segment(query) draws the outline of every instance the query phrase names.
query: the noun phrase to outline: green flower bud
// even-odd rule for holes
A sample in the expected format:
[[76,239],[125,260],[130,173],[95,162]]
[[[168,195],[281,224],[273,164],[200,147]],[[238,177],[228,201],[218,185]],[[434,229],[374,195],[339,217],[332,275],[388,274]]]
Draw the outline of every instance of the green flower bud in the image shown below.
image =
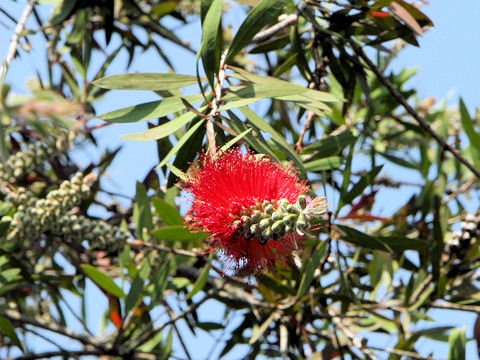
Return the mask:
[[283,209],[284,210],[286,210],[286,208],[290,203],[288,199],[284,198],[283,198],[278,201],[279,207]]
[[299,214],[300,212],[300,211],[295,205],[291,204],[289,205],[288,205],[286,209],[287,211],[288,212],[294,214]]
[[282,219],[284,217],[284,213],[282,211],[278,210],[274,212],[273,211],[272,218],[275,221]]
[[262,230],[260,226],[258,225],[260,224],[255,224],[251,225],[250,229],[250,233],[253,234],[257,234],[257,235],[261,234]]
[[244,216],[240,217],[242,218],[240,219],[243,225],[248,228],[252,223],[252,219],[249,217],[244,215]]
[[283,221],[284,220],[278,220],[273,224],[271,228],[274,233],[279,233],[283,230],[285,225]]
[[269,203],[268,205],[264,207],[264,212],[268,215],[272,215],[275,209],[274,209],[273,205]]
[[265,241],[272,238],[273,237],[273,233],[271,229],[270,228],[266,228],[268,229],[263,230],[261,234],[261,239],[265,240]]
[[262,230],[264,230],[269,227],[270,223],[270,219],[264,218],[266,219],[262,219],[259,224]]
[[251,216],[253,224],[260,222],[261,218],[262,220],[262,215],[261,211],[257,210],[253,211]]
[[294,214],[290,214],[283,217],[283,220],[286,225],[291,225],[295,223],[297,219],[298,215]]

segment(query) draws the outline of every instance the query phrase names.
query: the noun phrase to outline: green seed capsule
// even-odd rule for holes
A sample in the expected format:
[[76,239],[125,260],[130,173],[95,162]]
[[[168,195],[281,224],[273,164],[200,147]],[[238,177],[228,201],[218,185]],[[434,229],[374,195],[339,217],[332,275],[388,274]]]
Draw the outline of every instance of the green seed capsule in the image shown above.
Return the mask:
[[284,224],[283,220],[278,220],[273,224],[271,228],[274,233],[279,233],[284,230],[284,228],[285,224]]

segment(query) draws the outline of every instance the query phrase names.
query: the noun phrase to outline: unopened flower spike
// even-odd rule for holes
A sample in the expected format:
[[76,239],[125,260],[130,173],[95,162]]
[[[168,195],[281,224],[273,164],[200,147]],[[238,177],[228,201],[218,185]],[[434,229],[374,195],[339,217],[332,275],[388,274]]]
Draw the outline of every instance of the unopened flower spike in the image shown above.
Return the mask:
[[191,168],[184,188],[193,196],[192,205],[188,212],[188,225],[190,229],[211,232],[210,247],[219,250],[230,262],[234,268],[252,272],[259,272],[273,270],[277,262],[284,265],[294,263],[295,251],[310,226],[310,220],[325,213],[327,206],[325,198],[315,198],[310,200],[306,197],[309,187],[292,168],[273,161],[268,156],[259,156],[251,152],[244,153],[238,148],[219,153],[214,156],[205,153],[201,154],[199,159]]

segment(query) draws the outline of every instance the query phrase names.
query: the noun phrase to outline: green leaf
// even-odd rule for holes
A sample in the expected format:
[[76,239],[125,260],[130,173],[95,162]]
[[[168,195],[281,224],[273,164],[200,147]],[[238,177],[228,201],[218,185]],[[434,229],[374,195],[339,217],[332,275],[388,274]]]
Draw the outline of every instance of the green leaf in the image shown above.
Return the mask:
[[305,163],[305,170],[308,171],[321,171],[333,169],[340,167],[343,163],[343,158],[338,156],[331,156],[333,157],[324,158],[315,160]]
[[251,39],[265,26],[276,20],[278,16],[288,2],[288,0],[262,0],[257,6],[250,11],[238,30],[230,46],[226,59],[226,64],[239,52],[250,43]]
[[365,188],[373,183],[373,181],[383,167],[382,165],[377,166],[371,171],[360,179],[349,191],[344,193],[341,199],[341,203],[345,204],[349,204],[359,195],[363,192]]
[[466,329],[464,328],[460,329],[454,328],[449,336],[449,351],[447,360],[466,360]]
[[110,293],[120,298],[125,298],[126,296],[122,289],[107,275],[99,270],[95,267],[87,264],[82,264],[81,267],[86,274],[100,287]]
[[182,217],[178,211],[177,208],[168,203],[164,200],[159,198],[153,198],[152,203],[156,211],[158,216],[163,220],[166,225],[181,225],[184,221]]
[[173,226],[168,226],[152,231],[152,235],[159,239],[172,242],[179,241],[197,241],[206,238],[211,234],[203,232],[191,232],[182,225],[171,225]]
[[235,137],[223,146],[221,147],[220,151],[223,152],[224,152],[234,145],[240,140],[253,130],[253,128],[248,128],[248,129],[244,131]]
[[179,178],[185,181],[187,180],[187,175],[182,171],[173,165],[168,163],[164,164],[169,168],[172,173]]
[[153,90],[157,91],[162,90],[169,90],[176,89],[192,85],[197,84],[197,79],[195,76],[171,73],[135,73],[131,74],[121,74],[104,77],[93,81],[93,84],[99,87],[107,89],[132,90]]
[[336,225],[344,234],[342,237],[343,240],[368,249],[373,249],[391,252],[392,250],[389,245],[371,236],[350,227],[343,225]]
[[13,326],[10,321],[6,318],[4,316],[0,315],[0,332],[2,333],[10,339],[12,343],[13,344],[17,346],[23,351],[23,348],[21,343],[17,335]]
[[422,250],[428,246],[427,242],[417,238],[410,238],[399,236],[377,236],[376,239],[390,247],[394,252],[399,253],[406,250]]
[[222,0],[213,0],[209,7],[203,22],[202,29],[202,40],[200,50],[200,55],[204,69],[211,87],[214,88],[214,83],[215,75],[218,71],[219,67],[217,52],[217,45],[220,23],[222,12]]
[[301,96],[302,98],[285,99],[279,98],[280,100],[301,101],[310,101],[314,100],[324,102],[338,102],[342,100],[332,94],[325,92],[307,88],[303,86],[292,83],[288,81],[282,80],[274,77],[258,75],[237,67],[229,66],[228,68],[234,71],[235,73],[230,75],[229,77],[257,84],[265,84],[271,87],[285,87],[291,89],[296,89],[295,93],[291,95],[282,95],[285,96]]
[[271,134],[273,139],[290,158],[298,165],[301,170],[305,170],[303,163],[296,152],[292,148],[290,144],[286,141],[284,137],[277,132],[270,124],[247,107],[242,107],[240,109],[250,122],[259,129],[263,131]]
[[194,119],[197,115],[191,112],[187,112],[168,122],[143,132],[125,135],[121,136],[123,138],[128,140],[141,141],[148,141],[157,140],[168,136],[181,128],[186,125]]
[[52,17],[50,18],[49,23],[54,26],[61,24],[64,21],[72,14],[76,4],[76,1],[68,0],[63,0],[58,3],[55,7],[52,13]]
[[146,229],[148,231],[152,230],[153,228],[152,216],[150,206],[150,200],[147,194],[147,192],[143,184],[137,181],[136,188],[136,196],[135,203],[133,211],[133,215],[134,221],[136,225],[137,236],[141,239],[143,239],[143,229]]
[[[245,136],[245,139],[250,146],[254,148],[257,152],[269,155],[274,161],[280,161],[276,154],[272,151],[267,143],[256,127],[254,128],[257,130],[250,133]],[[231,111],[227,111],[230,118],[229,121],[230,126],[237,132],[240,133],[245,131],[249,129],[247,125]]]
[[[168,97],[161,100],[139,104],[134,106],[131,106],[100,115],[98,118],[107,121],[117,123],[127,123],[147,120],[162,117],[185,109],[185,106],[179,96],[175,96],[171,97]],[[197,95],[183,96],[187,101],[194,104],[198,102],[203,98],[201,94],[195,94]]]
[[468,111],[464,102],[462,98],[460,98],[459,103],[459,110],[460,112],[462,125],[472,145],[480,151],[480,134],[476,132],[474,128],[475,124]]
[[303,296],[308,289],[312,281],[315,270],[319,265],[324,256],[325,256],[328,245],[328,241],[323,241],[317,245],[313,255],[308,261],[307,265],[301,279],[297,292],[296,296],[299,298]]
[[337,135],[329,136],[319,140],[303,148],[302,153],[306,154],[310,153],[314,151],[319,153],[316,157],[326,158],[330,156],[339,154],[343,149],[349,145],[353,144],[357,139],[349,129]]
[[141,296],[144,286],[145,281],[149,278],[152,269],[150,259],[148,257],[138,272],[133,281],[125,301],[125,313],[128,314],[134,307],[137,303]]
[[209,272],[211,268],[211,263],[213,256],[213,252],[211,252],[209,256],[209,260],[205,266],[204,267],[200,275],[195,283],[193,288],[187,295],[186,299],[190,299],[191,298],[203,289],[207,281],[209,276]]
[[188,131],[179,139],[175,145],[162,160],[158,166],[156,167],[158,168],[163,167],[173,156],[177,154],[179,150],[183,147],[203,123],[206,120],[202,118],[201,119],[188,129]]

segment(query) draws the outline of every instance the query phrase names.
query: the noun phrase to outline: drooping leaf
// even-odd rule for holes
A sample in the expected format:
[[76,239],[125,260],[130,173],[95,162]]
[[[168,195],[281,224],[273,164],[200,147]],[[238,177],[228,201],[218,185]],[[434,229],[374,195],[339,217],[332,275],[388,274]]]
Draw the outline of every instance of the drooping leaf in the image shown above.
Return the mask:
[[4,316],[0,315],[0,333],[1,333],[8,337],[12,343],[13,344],[17,346],[23,351],[23,347],[17,335],[13,326],[10,321],[6,318]]
[[296,296],[300,298],[304,295],[310,285],[312,281],[315,270],[317,269],[321,261],[325,255],[328,245],[328,241],[323,241],[318,244],[314,252],[312,257],[309,259],[303,275],[299,284]]
[[246,46],[250,43],[251,39],[265,26],[269,24],[276,19],[288,2],[288,0],[263,0],[250,11],[238,30],[229,48],[226,59],[227,64],[230,60]]
[[[213,0],[210,4],[202,25],[202,40],[200,50],[200,55],[205,73],[212,88],[214,87],[214,80],[219,68],[219,59],[217,55],[217,45],[220,23],[222,12],[222,0]],[[205,5],[202,2],[202,11]]]
[[136,227],[137,235],[140,239],[143,239],[143,234],[144,228],[147,232],[153,229],[152,216],[150,206],[150,200],[147,194],[147,192],[143,184],[137,181],[136,188],[136,195],[134,208],[133,212],[133,216]]
[[126,296],[122,289],[107,275],[99,270],[95,267],[91,265],[86,264],[82,264],[81,267],[86,274],[100,287],[103,289],[119,298],[125,298]]
[[480,134],[475,130],[474,126],[474,122],[470,115],[466,106],[462,98],[459,98],[459,108],[461,119],[462,126],[469,139],[471,144],[477,149],[480,150]]
[[194,285],[193,289],[188,293],[186,299],[190,299],[204,288],[209,276],[209,272],[211,268],[211,262],[213,258],[213,253],[214,252],[210,253],[208,262],[205,265],[200,275]]
[[176,208],[164,200],[159,198],[153,198],[152,203],[156,211],[158,216],[164,221],[166,225],[179,225],[183,223],[183,219],[182,217]]

